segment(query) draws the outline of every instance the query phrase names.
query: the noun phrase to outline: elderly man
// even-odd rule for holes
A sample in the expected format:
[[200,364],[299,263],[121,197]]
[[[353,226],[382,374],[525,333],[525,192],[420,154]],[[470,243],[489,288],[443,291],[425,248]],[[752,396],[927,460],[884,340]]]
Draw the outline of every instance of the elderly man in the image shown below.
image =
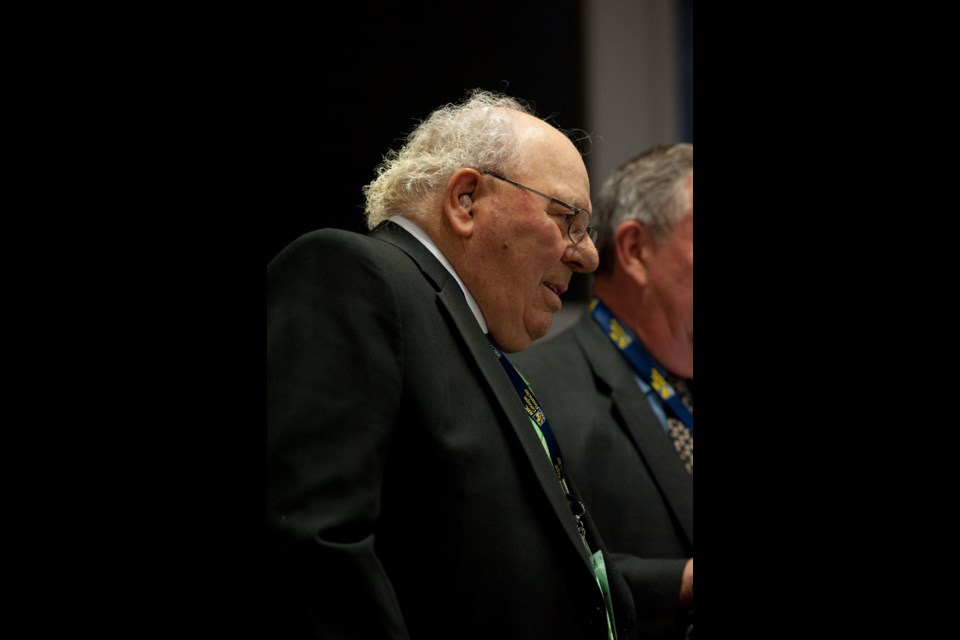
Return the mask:
[[267,522],[269,549],[268,614],[277,637],[460,639],[478,638],[623,639],[637,635],[636,599],[627,580],[635,558],[612,559],[563,462],[560,444],[550,430],[550,407],[542,407],[506,357],[546,334],[574,272],[592,272],[599,262],[592,235],[588,176],[578,150],[567,136],[511,97],[476,90],[461,103],[437,108],[378,169],[376,179],[365,187],[368,236],[328,229],[307,233],[282,251],[268,266],[267,367]]

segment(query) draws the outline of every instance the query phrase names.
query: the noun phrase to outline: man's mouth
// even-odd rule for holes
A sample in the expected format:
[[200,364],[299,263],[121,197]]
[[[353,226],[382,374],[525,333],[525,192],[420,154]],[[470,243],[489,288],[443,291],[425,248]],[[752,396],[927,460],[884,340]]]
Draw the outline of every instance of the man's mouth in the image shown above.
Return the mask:
[[544,282],[543,284],[550,289],[559,296],[561,296],[568,290],[568,285],[564,283],[560,282]]

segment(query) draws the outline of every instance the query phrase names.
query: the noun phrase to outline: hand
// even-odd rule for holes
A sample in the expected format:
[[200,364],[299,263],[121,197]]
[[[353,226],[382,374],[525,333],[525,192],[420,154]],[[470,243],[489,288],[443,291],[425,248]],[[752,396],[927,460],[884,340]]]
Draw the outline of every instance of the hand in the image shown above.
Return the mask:
[[680,605],[685,608],[692,608],[694,599],[693,590],[693,558],[689,558],[684,568],[682,578],[680,594]]

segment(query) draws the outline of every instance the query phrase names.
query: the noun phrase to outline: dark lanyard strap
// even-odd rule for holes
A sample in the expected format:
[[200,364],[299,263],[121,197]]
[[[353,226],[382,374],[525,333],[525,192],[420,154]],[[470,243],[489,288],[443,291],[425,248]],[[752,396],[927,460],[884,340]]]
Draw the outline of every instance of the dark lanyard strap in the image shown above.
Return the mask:
[[544,413],[531,389],[519,373],[507,359],[488,333],[487,337],[491,344],[497,357],[514,386],[528,415],[539,427],[548,448],[548,453],[562,488],[569,502],[571,510],[576,519],[581,538],[585,535],[584,529],[581,518],[585,511],[583,504],[571,491],[567,482],[567,476],[559,446]]
[[668,381],[666,371],[648,352],[632,332],[615,318],[602,302],[595,298],[591,302],[592,316],[608,336],[635,371],[650,386],[669,407],[673,414],[693,433],[693,414],[688,410],[675,390]]

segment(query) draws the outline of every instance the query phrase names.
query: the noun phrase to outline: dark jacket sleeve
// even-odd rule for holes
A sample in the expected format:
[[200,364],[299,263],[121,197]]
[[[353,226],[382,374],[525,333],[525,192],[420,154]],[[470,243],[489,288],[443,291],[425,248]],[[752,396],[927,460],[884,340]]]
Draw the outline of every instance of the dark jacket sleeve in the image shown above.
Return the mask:
[[374,526],[379,512],[386,451],[393,436],[402,380],[396,295],[369,238],[328,229],[301,237],[269,263],[267,278],[267,518],[269,555],[268,614],[274,638],[408,638],[394,591],[375,552]]

